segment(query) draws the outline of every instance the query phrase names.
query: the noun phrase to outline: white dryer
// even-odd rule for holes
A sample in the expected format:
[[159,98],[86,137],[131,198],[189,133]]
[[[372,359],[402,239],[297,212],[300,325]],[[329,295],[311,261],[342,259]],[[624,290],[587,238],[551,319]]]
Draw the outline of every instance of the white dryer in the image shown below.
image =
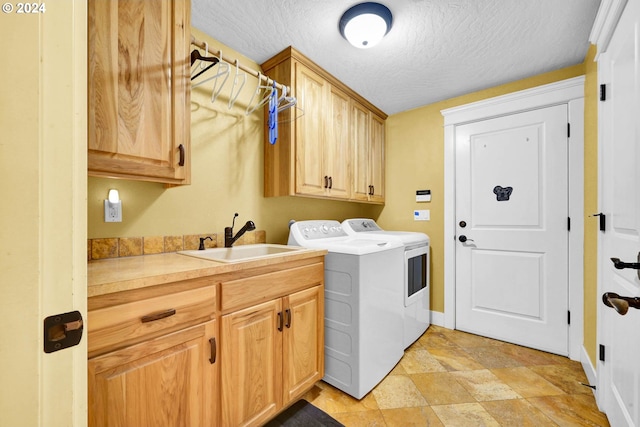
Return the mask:
[[403,329],[402,291],[396,286],[397,277],[403,275],[402,264],[404,250],[401,243],[388,240],[362,239],[346,235],[338,221],[328,220],[290,222],[289,245],[326,249],[328,253],[325,257],[325,374],[323,380],[359,400],[370,391],[393,369],[404,354]]
[[429,269],[429,238],[426,234],[417,232],[388,231],[382,230],[372,219],[356,218],[343,221],[342,226],[346,233],[352,236],[365,239],[382,240],[401,242],[404,246],[402,283],[398,285],[403,289],[404,323],[404,347],[408,347],[413,343],[426,331],[430,324]]

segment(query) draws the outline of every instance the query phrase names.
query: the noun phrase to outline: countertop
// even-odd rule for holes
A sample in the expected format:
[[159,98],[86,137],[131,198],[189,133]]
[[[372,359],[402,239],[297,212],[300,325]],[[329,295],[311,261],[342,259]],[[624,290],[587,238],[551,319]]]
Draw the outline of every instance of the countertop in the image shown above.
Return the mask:
[[126,257],[98,260],[88,262],[88,287],[87,296],[91,297],[179,281],[272,265],[325,255],[328,251],[315,249],[301,249],[301,250],[263,259],[257,259],[231,263],[218,262],[172,253]]

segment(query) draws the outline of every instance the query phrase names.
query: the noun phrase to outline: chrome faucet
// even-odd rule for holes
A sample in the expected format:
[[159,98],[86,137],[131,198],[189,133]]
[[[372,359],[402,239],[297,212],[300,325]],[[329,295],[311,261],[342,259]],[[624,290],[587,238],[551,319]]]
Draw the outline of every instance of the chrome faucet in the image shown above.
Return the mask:
[[235,219],[239,216],[238,213],[235,213],[231,227],[225,227],[225,247],[230,248],[245,232],[255,230],[255,225],[253,221],[247,221],[243,227],[241,228],[235,236],[233,236],[233,228],[235,223]]

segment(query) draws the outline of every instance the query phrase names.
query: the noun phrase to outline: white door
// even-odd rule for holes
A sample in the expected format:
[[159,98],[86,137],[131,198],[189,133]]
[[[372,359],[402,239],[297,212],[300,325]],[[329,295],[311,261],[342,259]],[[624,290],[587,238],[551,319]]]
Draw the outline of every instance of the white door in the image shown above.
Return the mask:
[[[640,248],[640,133],[638,121],[640,114],[640,59],[639,48],[640,9],[637,2],[628,2],[605,54],[599,58],[599,80],[606,85],[608,99],[600,104],[601,183],[600,204],[607,221],[606,231],[601,236],[599,298],[604,293],[614,293],[623,297],[640,297],[640,281],[637,270],[631,268],[615,269],[611,258],[618,258],[625,263],[638,263]],[[625,315],[620,315],[612,308],[601,303],[599,307],[598,326],[598,341],[604,348],[604,362],[598,362],[599,392],[599,403],[606,413],[612,426],[640,426],[640,311],[631,307]]]
[[481,335],[563,355],[568,355],[568,194],[567,105],[550,107],[473,123],[456,127],[456,275],[456,328]]

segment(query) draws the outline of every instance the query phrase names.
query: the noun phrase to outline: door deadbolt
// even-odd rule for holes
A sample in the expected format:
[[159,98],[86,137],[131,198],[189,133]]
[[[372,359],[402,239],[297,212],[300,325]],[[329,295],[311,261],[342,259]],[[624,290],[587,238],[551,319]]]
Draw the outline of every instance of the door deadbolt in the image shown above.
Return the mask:
[[465,228],[467,225],[468,224],[464,221],[460,221],[459,224],[459,225],[461,228]]

